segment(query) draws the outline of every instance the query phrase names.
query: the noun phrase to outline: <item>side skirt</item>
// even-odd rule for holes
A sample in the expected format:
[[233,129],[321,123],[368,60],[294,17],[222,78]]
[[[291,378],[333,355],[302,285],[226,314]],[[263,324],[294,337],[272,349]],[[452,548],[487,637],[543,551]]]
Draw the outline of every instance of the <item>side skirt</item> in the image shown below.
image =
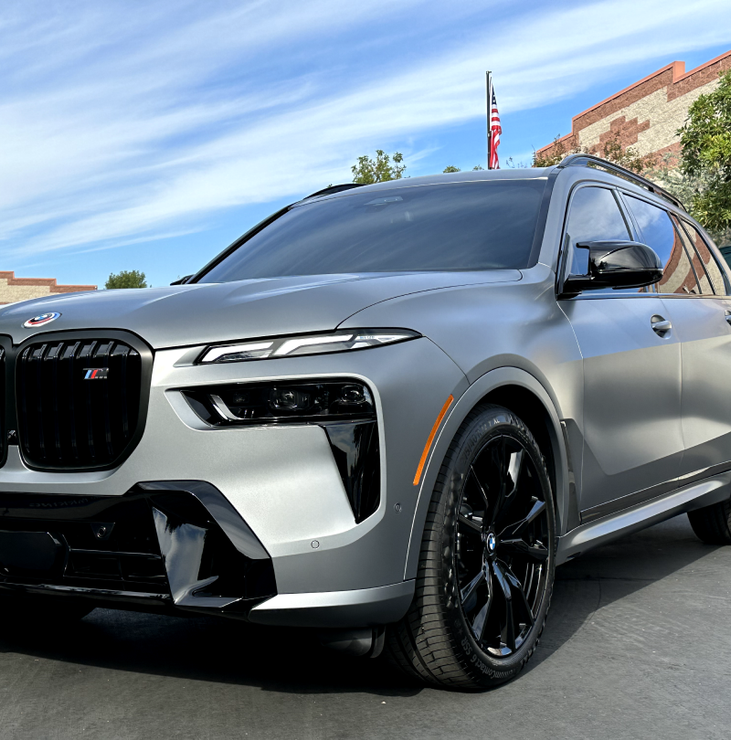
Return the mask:
[[558,538],[557,553],[557,564],[561,564],[593,548],[607,543],[626,535],[643,529],[683,513],[729,499],[731,491],[731,470],[705,480],[687,485],[680,489],[624,510],[584,524]]

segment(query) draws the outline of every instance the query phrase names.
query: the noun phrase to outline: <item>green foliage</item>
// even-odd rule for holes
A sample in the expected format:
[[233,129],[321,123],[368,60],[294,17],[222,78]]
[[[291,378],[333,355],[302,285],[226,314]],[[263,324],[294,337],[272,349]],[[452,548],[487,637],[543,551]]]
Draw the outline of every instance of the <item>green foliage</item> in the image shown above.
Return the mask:
[[731,70],[721,76],[718,87],[711,92],[700,96],[690,107],[686,124],[677,132],[680,137],[682,149],[680,169],[683,175],[693,180],[691,210],[696,219],[713,234],[717,235],[731,230]]
[[397,151],[392,158],[382,150],[377,150],[375,161],[366,155],[359,157],[357,164],[351,167],[354,183],[369,184],[401,179],[406,166],[402,164],[403,160],[403,155]]
[[105,284],[105,289],[148,288],[145,273],[135,270],[130,271],[121,271],[118,273],[111,273]]
[[533,167],[547,167],[559,164],[567,154],[581,153],[586,154],[591,153],[613,163],[639,174],[657,164],[657,158],[653,154],[641,156],[631,147],[623,148],[616,136],[605,141],[601,147],[592,151],[585,147],[575,146],[569,149],[564,141],[560,141],[560,136],[556,136],[551,153],[543,156],[534,151],[533,162]]
[[[443,171],[443,173],[452,173],[461,172],[461,169],[455,166],[451,165],[446,167]],[[476,171],[485,170],[482,166],[478,164],[472,168],[472,171]]]

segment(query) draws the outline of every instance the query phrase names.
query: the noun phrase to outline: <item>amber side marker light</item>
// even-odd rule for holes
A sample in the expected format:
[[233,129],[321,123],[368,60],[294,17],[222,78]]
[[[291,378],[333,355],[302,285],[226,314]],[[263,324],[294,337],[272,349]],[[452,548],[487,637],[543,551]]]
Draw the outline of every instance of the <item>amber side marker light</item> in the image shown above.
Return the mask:
[[443,419],[454,400],[453,396],[450,395],[441,410],[431,430],[419,462],[414,480],[413,485],[419,485],[425,463],[436,433]]

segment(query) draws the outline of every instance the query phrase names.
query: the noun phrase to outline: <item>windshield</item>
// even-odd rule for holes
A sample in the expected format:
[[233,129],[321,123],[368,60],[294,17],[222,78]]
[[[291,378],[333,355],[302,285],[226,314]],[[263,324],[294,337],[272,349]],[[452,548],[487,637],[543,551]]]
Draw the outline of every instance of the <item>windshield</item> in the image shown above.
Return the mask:
[[198,282],[223,282],[249,279],[343,273],[485,270],[500,268],[524,268],[528,266],[542,194],[546,184],[544,179],[496,180],[396,188],[382,191],[354,190],[337,197],[298,204],[250,238],[201,277]]

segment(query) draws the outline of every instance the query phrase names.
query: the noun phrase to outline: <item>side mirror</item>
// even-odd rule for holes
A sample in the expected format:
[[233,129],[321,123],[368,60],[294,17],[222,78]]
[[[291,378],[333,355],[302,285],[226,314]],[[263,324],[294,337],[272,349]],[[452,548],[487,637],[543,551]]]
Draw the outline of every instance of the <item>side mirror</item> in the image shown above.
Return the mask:
[[584,290],[608,288],[638,288],[656,283],[663,277],[663,264],[655,251],[648,246],[634,241],[616,240],[618,241],[595,241],[576,244],[576,248],[588,250],[588,275],[571,275],[564,281],[563,294],[575,294]]

